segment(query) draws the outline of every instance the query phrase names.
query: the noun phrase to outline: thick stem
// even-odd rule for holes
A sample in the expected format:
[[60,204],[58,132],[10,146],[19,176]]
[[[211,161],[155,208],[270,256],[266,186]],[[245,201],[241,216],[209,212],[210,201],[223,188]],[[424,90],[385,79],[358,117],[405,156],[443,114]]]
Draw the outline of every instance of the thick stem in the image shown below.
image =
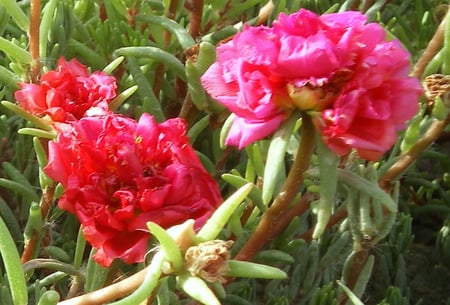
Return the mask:
[[[161,276],[162,268],[165,258],[161,252],[157,252],[154,256],[150,265],[137,273],[121,281],[92,292],[76,297],[59,302],[58,305],[94,305],[109,304],[113,305],[140,304],[152,294],[158,285],[158,282]],[[111,303],[113,301],[119,299],[121,300]]]
[[423,136],[421,137],[411,149],[404,154],[400,156],[398,160],[389,168],[379,180],[380,187],[389,192],[391,186],[391,182],[402,174],[419,156],[423,152],[437,139],[444,129],[450,122],[450,115],[443,121],[435,120],[430,126]]
[[414,67],[412,74],[414,77],[421,78],[428,64],[438,52],[443,44],[444,38],[444,34],[445,24],[449,16],[450,6],[449,10],[446,15],[441,22],[432,38],[429,42],[427,46],[422,55],[417,62]]
[[276,236],[277,235],[286,229],[286,228],[291,222],[294,217],[302,215],[305,212],[309,209],[310,195],[309,197],[307,193],[301,197],[301,198],[293,207],[281,215],[280,216],[278,220],[274,225],[273,230],[272,228],[273,233],[272,236]]
[[97,305],[104,304],[131,294],[134,291],[141,285],[145,277],[149,267],[146,268],[131,276],[121,281],[111,285],[95,291],[74,298],[68,299],[64,301],[59,302],[58,305]]
[[375,1],[373,0],[367,0],[363,2],[363,6],[361,10],[361,12],[365,12],[363,13],[367,12],[368,9],[373,5]]
[[191,99],[190,95],[187,95],[183,102],[183,103],[178,116],[181,118],[183,118],[186,122],[188,126],[192,126],[193,121],[194,121],[197,114],[197,109]]
[[31,0],[30,5],[30,18],[29,41],[29,47],[32,58],[31,69],[31,82],[36,83],[39,77],[40,72],[39,55],[39,34],[40,22],[41,4],[41,0]]
[[203,0],[193,0],[191,4],[191,13],[190,18],[189,31],[192,37],[195,38],[199,36],[200,36],[200,28],[202,19],[203,9]]
[[261,220],[256,229],[244,246],[235,257],[236,260],[250,260],[265,244],[276,232],[276,228],[284,226],[288,224],[279,223],[282,218],[286,222],[288,220],[283,218],[283,214],[287,212],[288,207],[292,200],[297,194],[300,187],[304,179],[304,173],[308,168],[310,164],[310,160],[315,146],[315,129],[311,117],[303,114],[302,131],[301,139],[296,157],[281,191],[265,214],[263,215]]
[[33,234],[26,244],[25,242],[23,251],[21,257],[21,263],[23,264],[29,261],[33,258],[34,252],[35,249],[38,243],[38,234],[34,233]]

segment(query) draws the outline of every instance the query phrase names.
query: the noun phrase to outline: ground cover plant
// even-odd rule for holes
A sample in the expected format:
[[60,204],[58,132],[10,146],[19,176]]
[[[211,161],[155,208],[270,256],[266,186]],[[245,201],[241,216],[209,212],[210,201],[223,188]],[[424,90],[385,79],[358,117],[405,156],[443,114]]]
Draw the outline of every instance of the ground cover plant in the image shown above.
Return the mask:
[[2,0],[0,7],[0,272],[0,304],[74,305],[99,304],[265,304],[270,305],[293,304],[329,305],[336,304],[450,304],[450,166],[449,157],[450,19],[448,3],[435,0],[381,1],[275,0],[263,1],[151,0]]

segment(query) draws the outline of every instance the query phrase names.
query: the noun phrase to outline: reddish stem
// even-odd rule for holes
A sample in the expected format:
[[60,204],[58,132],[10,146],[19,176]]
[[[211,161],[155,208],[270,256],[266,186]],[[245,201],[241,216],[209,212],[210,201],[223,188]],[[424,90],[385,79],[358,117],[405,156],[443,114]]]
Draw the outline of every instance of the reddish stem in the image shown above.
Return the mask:
[[189,28],[189,32],[194,39],[199,36],[200,36],[200,27],[202,19],[203,9],[203,0],[193,0],[191,4],[191,11]]
[[281,191],[262,218],[256,229],[244,246],[235,257],[236,260],[241,260],[246,261],[251,259],[281,227],[286,227],[289,219],[286,219],[284,214],[288,212],[288,207],[292,200],[297,194],[300,187],[304,179],[303,175],[310,165],[310,161],[315,145],[315,128],[309,115],[303,115],[302,130],[301,139],[296,157]]
[[441,121],[437,120],[433,121],[429,128],[425,133],[416,143],[410,150],[400,156],[398,160],[391,166],[379,180],[379,184],[385,191],[390,192],[391,182],[402,174],[420,155],[423,152],[437,139],[444,129],[450,122],[450,114],[445,120]]
[[38,80],[40,72],[39,55],[39,33],[40,23],[41,1],[39,0],[31,0],[30,5],[30,18],[29,41],[29,47],[32,59],[31,68],[31,81],[35,84]]
[[414,77],[421,78],[428,64],[438,52],[443,44],[444,38],[444,33],[445,23],[449,17],[450,5],[446,15],[441,22],[432,38],[429,42],[427,46],[422,55],[417,62],[414,67],[412,74]]
[[142,270],[131,276],[121,281],[92,292],[76,297],[59,302],[58,305],[96,305],[108,303],[116,299],[124,297],[128,295],[137,289],[142,283],[146,275],[148,267],[147,267]]

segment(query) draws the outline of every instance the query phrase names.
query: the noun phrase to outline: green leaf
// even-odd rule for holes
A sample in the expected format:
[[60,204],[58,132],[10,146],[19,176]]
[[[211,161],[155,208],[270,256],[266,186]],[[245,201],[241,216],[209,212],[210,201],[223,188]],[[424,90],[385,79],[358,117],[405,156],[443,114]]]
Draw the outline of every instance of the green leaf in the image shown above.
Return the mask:
[[317,221],[312,235],[314,239],[318,239],[324,231],[327,225],[334,206],[337,187],[337,170],[339,159],[339,157],[323,143],[322,139],[317,134],[316,138],[317,148],[317,154],[319,162],[320,178],[320,197],[317,209]]
[[8,40],[2,37],[0,37],[0,50],[7,54],[10,57],[14,59],[23,64],[27,64],[31,63],[32,59],[32,58],[30,53],[19,46]]
[[24,32],[28,32],[29,30],[29,19],[27,16],[20,7],[18,2],[15,0],[2,0],[0,4],[1,5],[5,7],[11,17],[20,29],[24,31]]
[[338,285],[341,287],[350,299],[354,305],[364,305],[364,304],[350,289],[341,282],[342,281],[337,280]]
[[60,297],[59,293],[54,290],[48,290],[50,291],[45,291],[42,295],[39,300],[38,305],[56,305],[58,302],[60,298]]
[[251,262],[232,260],[228,260],[229,271],[226,276],[235,277],[243,277],[265,279],[287,279],[287,274],[283,271],[279,269],[274,267],[255,263]]
[[138,90],[138,86],[133,86],[129,88],[128,88],[123,91],[112,100],[109,104],[109,108],[111,111],[115,111],[116,110],[131,96]]
[[139,59],[144,58],[148,58],[164,64],[168,68],[174,71],[182,80],[186,81],[186,77],[184,65],[172,54],[159,48],[155,47],[147,46],[142,47],[124,47],[116,50],[114,53],[116,55],[128,57],[134,57]]
[[267,155],[267,159],[264,171],[262,194],[262,198],[265,205],[267,205],[272,199],[276,183],[277,185],[284,163],[284,159],[289,142],[291,136],[296,122],[298,118],[296,115],[292,115],[274,134],[270,143]]
[[234,193],[220,205],[218,209],[211,216],[197,234],[197,238],[201,241],[205,241],[214,240],[218,235],[228,221],[232,214],[243,200],[245,199],[250,192],[254,186],[252,183],[248,183],[243,186]]
[[[267,206],[264,205],[262,200],[260,188],[253,187],[249,194],[249,198],[255,203],[257,207],[261,212],[265,212],[267,210]],[[239,188],[250,182],[245,179],[239,176],[230,174],[222,174],[222,179],[234,186],[234,187]]]
[[140,15],[136,16],[136,21],[141,21],[161,26],[173,34],[178,40],[183,49],[188,49],[195,45],[195,41],[183,26],[172,20],[171,19],[154,15]]
[[85,292],[91,292],[100,288],[103,287],[105,281],[109,272],[109,268],[106,268],[97,263],[92,257],[96,251],[93,247],[90,252],[89,258],[87,263],[86,272],[86,279],[84,289]]
[[125,58],[126,57],[120,56],[119,57],[113,60],[113,61],[103,68],[103,71],[108,74],[112,74],[117,67],[122,63]]
[[27,288],[26,284],[25,277],[17,248],[11,236],[5,223],[1,217],[0,219],[0,253],[2,257],[3,264],[5,268],[8,280],[13,301],[15,305],[28,305],[28,299]]
[[19,89],[18,82],[18,76],[9,70],[2,66],[0,66],[0,83],[2,83],[10,87],[11,87],[12,90],[16,90]]
[[182,266],[182,256],[179,247],[173,238],[161,227],[157,224],[153,222],[147,222],[147,226],[151,234],[154,235],[159,242],[162,250],[167,260],[171,263],[174,270],[176,272],[180,270]]
[[[358,191],[370,194],[372,198],[381,202],[389,211],[393,212],[397,212],[397,205],[389,195],[378,186],[378,184],[371,182],[360,176],[359,176],[348,170],[342,169],[338,169],[337,172],[338,181],[343,183]],[[305,175],[313,177],[319,177],[319,170],[316,168],[311,168],[305,172]]]
[[47,52],[48,36],[52,26],[53,16],[55,12],[56,7],[59,1],[60,0],[51,0],[44,6],[43,11],[40,23],[39,36],[40,34],[39,45],[39,55],[42,59],[47,57]]
[[129,56],[131,57],[127,57],[128,66],[131,74],[135,82],[138,87],[138,94],[144,101],[143,105],[144,111],[149,113],[154,116],[156,121],[160,122],[164,121],[165,117],[159,101],[155,95],[150,84],[146,78],[144,73],[138,63],[135,57]]
[[1,104],[18,115],[30,122],[34,124],[41,129],[45,130],[46,131],[53,131],[53,129],[49,122],[43,119],[33,115],[24,110],[19,106],[15,104],[8,101],[2,101]]
[[186,275],[181,275],[177,277],[177,283],[181,288],[184,292],[194,299],[205,305],[221,305],[221,304],[215,295],[212,291],[204,281],[198,277]]
[[22,195],[25,198],[31,202],[32,201],[39,201],[39,196],[35,193],[33,189],[29,188],[18,182],[10,180],[4,178],[0,178],[0,187],[4,187]]
[[56,138],[57,134],[53,131],[46,131],[41,129],[33,128],[22,128],[18,130],[18,132],[19,134],[28,135],[40,138],[48,139],[52,140]]
[[224,123],[221,129],[220,134],[220,146],[223,150],[226,146],[225,142],[229,132],[236,117],[237,116],[233,113],[231,113],[227,118]]

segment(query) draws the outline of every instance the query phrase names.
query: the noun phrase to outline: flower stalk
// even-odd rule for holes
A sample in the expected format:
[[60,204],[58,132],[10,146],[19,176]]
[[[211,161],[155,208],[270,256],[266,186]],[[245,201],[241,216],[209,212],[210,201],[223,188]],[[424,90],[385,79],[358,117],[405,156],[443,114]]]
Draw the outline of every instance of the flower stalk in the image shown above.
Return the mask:
[[379,184],[382,188],[388,192],[390,192],[392,182],[402,174],[420,155],[422,153],[440,136],[444,129],[450,122],[450,116],[448,116],[444,121],[436,120],[433,121],[428,129],[425,133],[406,153],[402,154],[399,158],[384,174],[379,180]]
[[40,52],[39,54],[40,38],[40,27],[41,5],[41,0],[31,0],[30,5],[30,19],[29,40],[29,44],[30,44],[29,48],[31,55],[32,59],[31,66],[31,81],[35,84],[38,80],[40,72],[40,64],[39,60]]
[[426,48],[423,52],[421,57],[418,60],[413,68],[412,75],[418,78],[422,78],[424,72],[428,64],[436,55],[440,49],[444,41],[444,36],[446,24],[450,17],[450,5],[449,9],[439,25],[435,33],[429,42]]
[[[152,264],[124,280],[98,290],[76,297],[59,302],[58,305],[97,305],[104,304],[123,297],[135,292],[132,298],[135,302],[136,299],[143,300],[149,295],[151,290],[155,288],[158,281],[164,259],[163,254],[153,257]],[[115,305],[124,304],[139,304],[139,300],[135,303],[129,303],[119,301],[115,303]],[[138,290],[142,283],[149,284],[140,290]],[[146,291],[142,292],[145,287]],[[131,301],[129,298],[127,301]]]
[[315,145],[315,129],[310,116],[306,114],[302,114],[301,139],[296,156],[282,189],[269,208],[263,215],[259,224],[244,246],[235,257],[236,260],[250,260],[265,244],[269,239],[273,237],[275,226],[280,227],[285,227],[289,223],[279,223],[280,219],[283,219],[283,214],[287,212],[288,207],[292,200],[297,194],[299,188],[303,182],[305,171],[310,167],[310,161]]

